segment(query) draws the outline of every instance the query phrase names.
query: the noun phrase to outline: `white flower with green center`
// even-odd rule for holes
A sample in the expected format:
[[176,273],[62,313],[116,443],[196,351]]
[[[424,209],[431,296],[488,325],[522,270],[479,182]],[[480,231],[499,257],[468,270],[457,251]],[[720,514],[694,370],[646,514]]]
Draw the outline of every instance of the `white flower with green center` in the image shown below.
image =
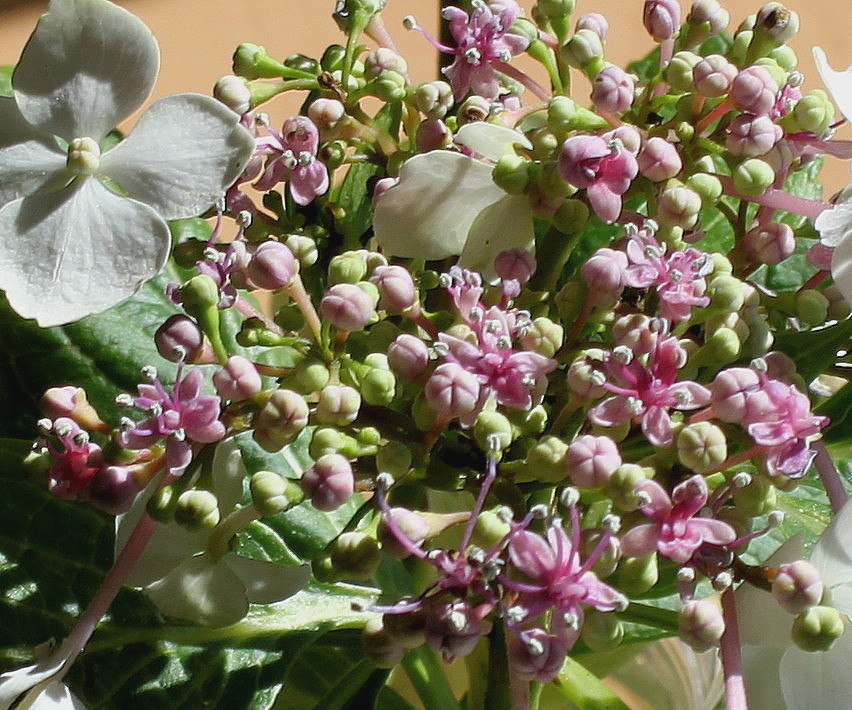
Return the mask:
[[[209,626],[225,626],[240,621],[248,611],[250,603],[269,604],[291,596],[303,588],[310,577],[310,565],[283,565],[242,556],[231,550],[232,537],[250,522],[261,517],[253,505],[235,508],[241,496],[246,473],[240,450],[232,438],[217,445],[212,465],[213,490],[218,501],[220,523],[211,528],[193,532],[175,522],[160,524],[125,583],[130,586],[141,587],[154,604],[166,615]],[[147,504],[151,491],[139,496],[128,513],[116,518],[116,553],[124,547]]]
[[23,51],[12,80],[14,98],[0,97],[0,284],[14,310],[44,326],[67,323],[118,304],[159,271],[169,254],[170,236],[166,220],[196,216],[212,206],[241,172],[253,149],[253,138],[238,123],[237,115],[212,98],[196,94],[173,95],[155,103],[143,114],[127,139],[102,153],[101,146],[109,131],[141,105],[152,89],[159,67],[159,49],[149,29],[136,16],[106,0],[52,0]]

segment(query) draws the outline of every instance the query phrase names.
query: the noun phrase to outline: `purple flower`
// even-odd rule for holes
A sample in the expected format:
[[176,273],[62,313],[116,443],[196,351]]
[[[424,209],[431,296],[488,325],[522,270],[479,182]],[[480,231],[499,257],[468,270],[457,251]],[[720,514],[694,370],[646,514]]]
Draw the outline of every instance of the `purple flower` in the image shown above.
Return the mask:
[[661,554],[680,564],[687,563],[696,550],[704,544],[725,545],[736,540],[736,532],[729,524],[712,518],[694,517],[706,504],[708,497],[708,485],[702,476],[695,475],[675,487],[671,498],[662,486],[654,480],[648,479],[639,482],[635,489],[637,493],[644,494],[648,502],[639,508],[652,521],[638,525],[625,533],[621,539],[621,548],[624,555],[632,557],[644,556],[656,550]]
[[706,307],[711,300],[703,294],[706,288],[705,276],[712,268],[712,262],[706,254],[692,247],[675,251],[667,255],[665,245],[660,245],[648,230],[643,230],[631,236],[626,248],[626,253],[631,264],[627,269],[624,280],[627,285],[636,288],[656,287],[660,301],[660,316],[669,321],[681,321],[689,319],[693,306]]
[[72,419],[62,417],[55,420],[50,427],[50,431],[62,446],[59,448],[49,441],[44,441],[52,461],[48,474],[48,488],[53,494],[66,499],[73,499],[83,494],[94,476],[104,464],[101,448],[96,444],[90,442],[88,434]]
[[175,383],[170,394],[152,372],[149,384],[141,384],[137,387],[139,396],[133,399],[133,406],[151,412],[148,419],[124,429],[118,436],[119,444],[130,449],[148,448],[167,436],[166,453],[168,465],[172,475],[181,475],[192,459],[192,442],[211,443],[221,440],[227,431],[220,419],[220,398],[215,395],[206,395],[201,393],[203,378],[201,371],[195,368],[182,378],[180,367]]
[[443,9],[443,16],[449,23],[449,31],[458,46],[452,47],[442,44],[417,27],[419,31],[439,50],[457,56],[452,65],[444,70],[453,90],[455,100],[460,101],[470,92],[491,100],[498,98],[500,88],[497,75],[493,65],[505,64],[513,56],[523,52],[530,42],[524,37],[508,31],[522,10],[514,0],[495,0],[487,4],[482,0],[472,0],[473,11],[469,14],[455,5]]
[[596,214],[605,221],[611,223],[617,219],[622,209],[622,196],[638,173],[638,165],[633,153],[626,149],[620,141],[616,140],[609,142],[602,136],[588,135],[577,135],[569,138],[563,143],[558,160],[557,169],[562,178],[576,187],[586,189],[589,201]]
[[677,370],[686,363],[686,354],[675,337],[657,340],[655,348],[648,356],[647,365],[643,365],[627,348],[617,349],[609,358],[604,366],[610,381],[603,384],[604,388],[615,395],[605,400],[589,411],[589,420],[601,426],[615,426],[631,419],[638,419],[641,423],[643,433],[654,446],[663,447],[669,446],[673,441],[672,424],[667,409],[690,410],[706,405],[710,400],[712,394],[703,386],[691,381],[677,381]]
[[267,160],[264,171],[254,186],[260,190],[268,190],[284,179],[288,181],[290,194],[298,205],[307,205],[316,197],[325,193],[329,185],[328,171],[325,165],[316,159],[319,140],[319,132],[311,120],[303,115],[286,119],[280,133],[266,125],[269,136],[257,139],[257,150],[270,156]]

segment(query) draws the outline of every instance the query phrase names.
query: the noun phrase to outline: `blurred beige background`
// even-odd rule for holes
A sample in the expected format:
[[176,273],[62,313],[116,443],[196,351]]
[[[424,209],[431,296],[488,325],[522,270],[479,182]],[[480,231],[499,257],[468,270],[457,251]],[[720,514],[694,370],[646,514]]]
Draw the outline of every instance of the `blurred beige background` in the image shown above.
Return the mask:
[[[230,71],[230,57],[238,42],[248,41],[265,46],[278,59],[297,52],[318,57],[327,45],[342,38],[331,16],[335,0],[117,0],[119,4],[139,15],[151,28],[161,44],[162,71],[152,98],[182,91],[209,92],[216,79]],[[800,57],[800,67],[806,78],[805,89],[821,86],[810,55],[812,45],[824,46],[835,68],[840,69],[852,64],[852,16],[848,0],[790,0],[788,6],[800,15],[801,31],[790,43]],[[620,65],[649,51],[654,45],[641,26],[642,0],[578,0],[577,14],[594,11],[604,14],[611,24],[606,59]],[[425,28],[437,33],[437,0],[389,0],[384,19],[405,57],[409,60],[413,82],[435,78],[436,60],[434,51],[419,34],[405,31],[400,24],[404,16],[413,13]],[[14,64],[38,17],[47,8],[47,0],[0,0],[0,64]],[[849,164],[829,157],[824,175],[828,195],[850,182]],[[722,0],[731,15],[731,28],[763,4],[758,0]],[[277,98],[268,110],[276,118],[283,118],[297,111],[301,95]],[[582,79],[575,82],[574,99],[586,100],[588,88]],[[836,137],[852,140],[852,127],[844,126]],[[527,12],[534,0],[520,0]],[[684,14],[691,3],[681,0]]]

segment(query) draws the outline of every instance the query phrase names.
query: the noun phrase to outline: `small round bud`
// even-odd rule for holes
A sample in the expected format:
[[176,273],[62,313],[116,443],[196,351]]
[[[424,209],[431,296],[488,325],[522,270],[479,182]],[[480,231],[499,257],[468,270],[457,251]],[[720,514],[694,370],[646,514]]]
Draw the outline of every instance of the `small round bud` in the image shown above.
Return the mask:
[[605,485],[616,471],[622,464],[621,456],[617,446],[610,438],[603,436],[584,435],[574,440],[568,447],[565,458],[565,466],[572,481],[578,488],[593,488]]
[[332,544],[329,551],[336,577],[357,581],[365,581],[372,578],[377,570],[381,560],[381,555],[377,541],[372,537],[362,532],[351,531],[342,533]]
[[384,515],[380,521],[378,529],[378,536],[382,546],[382,550],[387,554],[398,559],[406,559],[413,553],[397,538],[397,533],[406,539],[415,547],[419,547],[426,539],[430,532],[429,523],[422,515],[408,509],[400,507],[390,508],[390,522]]
[[590,212],[588,207],[584,202],[574,199],[564,200],[552,217],[553,225],[561,232],[565,234],[578,234],[584,231],[588,225],[590,217]]
[[755,20],[754,30],[764,33],[778,44],[784,44],[798,32],[799,26],[799,18],[797,14],[778,2],[770,2],[762,7]]
[[823,596],[824,586],[819,572],[813,564],[805,560],[799,560],[794,562],[781,565],[776,576],[772,580],[772,594],[784,610],[792,614],[798,614],[818,604]]
[[217,498],[212,492],[205,490],[188,490],[180,494],[174,513],[175,522],[191,530],[201,530],[213,528],[218,524],[220,517]]
[[408,649],[416,648],[425,644],[425,625],[426,621],[419,609],[403,614],[394,614],[388,613],[384,614],[382,619],[386,631],[394,641]]
[[682,170],[683,164],[676,148],[673,144],[663,138],[654,136],[648,139],[643,145],[637,159],[640,173],[652,181],[659,182],[673,178]]
[[839,612],[833,608],[825,606],[816,606],[808,609],[795,618],[792,628],[792,639],[795,645],[803,650],[810,652],[829,650],[837,639],[841,636],[844,630],[844,624]]
[[685,602],[678,616],[679,637],[696,652],[702,652],[718,646],[725,628],[725,622],[718,604],[708,599],[693,599]]
[[337,453],[347,449],[355,440],[332,427],[318,427],[313,434],[309,448],[309,453],[312,458],[317,459],[326,454]]
[[452,142],[452,132],[443,120],[439,119],[422,121],[417,128],[415,142],[418,153],[424,153],[450,146]]
[[677,0],[646,0],[643,9],[643,24],[650,35],[658,42],[670,39],[679,28],[681,21],[681,13],[680,6]]
[[697,473],[704,473],[716,468],[727,458],[727,443],[724,433],[718,426],[706,421],[687,425],[677,434],[677,444],[678,458],[683,465]]
[[767,394],[763,390],[759,376],[753,369],[740,367],[723,370],[717,374],[710,386],[712,404],[716,417],[725,422],[737,423],[746,419],[751,420],[759,418],[766,413],[772,411],[772,405]]
[[511,526],[495,511],[483,511],[476,520],[472,541],[477,545],[484,549],[488,549],[495,545],[506,537],[511,530]]
[[821,292],[813,289],[807,289],[796,294],[796,317],[806,325],[814,326],[824,324],[828,316],[829,301]]
[[288,236],[286,240],[286,245],[291,251],[302,266],[310,266],[317,262],[318,256],[318,252],[315,240],[308,236],[304,235],[293,234]]
[[580,69],[584,69],[594,63],[600,61],[604,53],[602,41],[597,33],[589,29],[581,29],[567,40],[561,49],[561,54],[564,61],[571,66]]
[[91,175],[97,172],[99,168],[101,153],[99,145],[94,139],[87,137],[73,139],[69,144],[66,163],[69,171],[76,175],[83,176]]
[[388,362],[392,370],[397,374],[408,379],[415,379],[423,373],[428,365],[429,358],[427,344],[421,339],[411,334],[401,334],[387,347]]
[[264,516],[274,515],[288,508],[301,500],[301,492],[297,487],[277,473],[269,471],[259,471],[250,478],[250,491],[253,504],[259,513]]
[[629,557],[621,559],[618,569],[618,588],[628,595],[638,595],[643,594],[653,588],[659,580],[658,561],[656,553],[652,553],[641,557]]
[[756,115],[745,113],[734,117],[729,126],[729,133],[726,139],[726,145],[731,154],[738,157],[757,157],[765,154],[782,138],[783,130],[767,115]]
[[400,663],[405,655],[407,649],[384,630],[381,619],[375,618],[370,618],[365,625],[362,633],[361,646],[364,656],[378,668],[389,669],[394,667]]
[[658,199],[658,211],[656,217],[660,224],[669,227],[679,227],[683,229],[689,229],[696,224],[702,205],[700,196],[689,188],[681,186],[673,186],[663,190]]
[[775,104],[779,91],[779,85],[764,66],[754,65],[741,70],[732,81],[730,89],[730,97],[738,109],[757,115],[768,114]]
[[749,158],[735,168],[733,172],[733,179],[736,189],[746,195],[758,196],[763,194],[775,181],[775,172],[767,162],[757,158]]
[[440,416],[449,419],[462,416],[473,411],[478,402],[480,393],[480,385],[477,376],[455,363],[448,362],[438,366],[427,381],[424,390],[426,400],[433,411]]
[[375,77],[386,71],[391,71],[401,74],[406,74],[408,70],[408,66],[405,59],[392,50],[385,47],[380,47],[368,53],[364,59],[364,73],[366,77],[371,78]]
[[565,466],[565,455],[567,451],[567,444],[557,437],[550,435],[545,435],[531,447],[527,453],[527,457],[524,478],[529,480],[552,484],[560,483],[566,480],[568,475]]
[[512,672],[525,681],[532,680],[543,682],[549,682],[558,674],[564,664],[567,651],[566,644],[555,635],[547,632],[540,628],[536,627],[529,629],[525,629],[519,633],[507,633],[507,643],[509,658],[509,662]]
[[322,424],[338,426],[345,426],[356,420],[361,404],[361,395],[356,389],[343,385],[328,385],[321,390],[315,413],[317,421]]
[[512,425],[506,416],[498,412],[490,411],[482,411],[477,415],[473,429],[474,437],[480,449],[489,453],[495,445],[499,452],[506,449],[511,445],[513,438]]
[[417,107],[430,120],[439,120],[445,117],[453,105],[453,94],[451,86],[445,81],[434,81],[419,85],[414,92],[414,100]]
[[711,98],[724,96],[731,90],[732,84],[737,74],[737,68],[722,55],[713,54],[705,57],[695,64],[693,71],[693,79],[695,88],[703,95]]
[[536,270],[536,264],[535,257],[526,249],[518,248],[501,251],[495,259],[494,265],[496,273],[500,278],[516,280],[522,284],[528,282]]
[[404,75],[394,71],[383,71],[370,82],[368,86],[372,94],[383,101],[388,103],[401,101],[406,97],[408,88],[407,81]]
[[598,35],[602,41],[606,40],[609,30],[609,24],[605,16],[599,13],[588,13],[578,17],[575,27],[575,31],[585,30],[589,30]]
[[311,120],[321,132],[334,130],[346,114],[344,105],[338,99],[323,98],[319,98],[312,102],[308,109],[308,116]]
[[219,395],[224,399],[234,401],[242,401],[261,391],[262,385],[261,377],[253,363],[249,360],[239,355],[235,355],[230,357],[224,366],[216,371],[213,376],[213,382]]
[[233,75],[227,75],[220,78],[216,83],[213,90],[213,96],[222,103],[236,113],[241,115],[247,113],[251,108],[251,91],[245,79],[245,78]]
[[692,52],[684,50],[675,53],[669,63],[664,69],[664,76],[671,89],[676,92],[684,92],[693,91],[695,87],[693,76],[695,67],[702,61],[702,57]]
[[322,299],[320,306],[321,313],[332,325],[341,330],[350,332],[359,331],[370,322],[375,315],[375,303],[368,293],[357,285],[348,283],[339,283],[330,287]]
[[305,493],[310,499],[315,508],[325,512],[329,512],[338,508],[354,494],[354,477],[350,463],[343,455],[332,453],[321,456],[303,475],[301,479],[301,486]]
[[606,376],[596,367],[588,356],[584,355],[575,359],[569,367],[566,376],[568,387],[576,395],[586,400],[592,400],[597,399],[605,395],[606,391],[602,386],[606,380]]
[[458,110],[457,115],[459,126],[480,121],[484,121],[490,116],[492,107],[491,103],[483,97],[476,95],[472,95],[463,101]]
[[627,256],[622,252],[607,248],[600,248],[581,266],[580,272],[581,276],[591,289],[604,292],[614,292],[623,286],[623,277],[628,265]]
[[186,361],[192,361],[203,350],[204,338],[201,330],[193,319],[183,314],[171,315],[157,330],[154,339],[159,354],[166,359],[173,362]]
[[614,65],[608,65],[598,72],[592,83],[591,100],[598,109],[614,113],[619,113],[625,111],[632,105],[635,92],[634,80],[622,69]]
[[128,511],[140,490],[139,486],[128,469],[122,466],[108,466],[98,470],[91,479],[86,489],[87,495],[92,504],[101,510],[113,515],[117,515]]
[[300,392],[308,394],[321,390],[328,384],[330,377],[330,373],[325,363],[317,359],[309,358],[305,358],[298,363],[291,374],[288,383]]
[[493,170],[492,177],[496,185],[509,194],[516,195],[524,194],[530,185],[530,162],[521,156],[512,153],[500,157]]
[[553,357],[562,345],[564,334],[562,326],[545,317],[541,316],[533,320],[531,328],[521,337],[520,342],[523,349],[536,352],[547,357]]
[[627,463],[621,465],[611,476],[604,487],[604,494],[610,498],[617,507],[626,511],[635,510],[640,504],[635,492],[636,484],[645,479],[653,477],[653,470],[635,464]]
[[378,288],[380,296],[379,307],[393,314],[402,313],[417,304],[417,290],[410,272],[402,266],[391,265],[375,268],[370,280]]
[[581,639],[594,651],[605,651],[615,649],[622,641],[624,634],[624,627],[616,615],[609,612],[601,612],[590,610],[585,615],[581,632]]
[[817,135],[823,135],[829,128],[833,119],[834,113],[833,105],[825,92],[818,88],[809,92],[795,103],[792,110],[785,118],[783,124],[792,132],[804,131],[813,133]]
[[794,253],[796,244],[795,235],[792,228],[784,222],[773,222],[768,224],[755,227],[744,235],[740,243],[740,247],[743,252],[752,263],[759,264],[775,265],[788,258]]
[[308,425],[309,409],[302,395],[287,389],[279,389],[273,392],[257,416],[253,433],[253,437],[258,444],[267,451],[276,452],[295,439],[298,434]]
[[364,254],[356,251],[348,251],[333,257],[329,263],[328,272],[328,284],[338,284],[342,283],[355,284],[359,282],[365,278],[367,273],[367,266],[364,258]]
[[687,22],[692,26],[690,34],[696,43],[700,43],[711,36],[722,32],[728,25],[730,18],[728,11],[723,8],[717,0],[695,0],[687,17]]

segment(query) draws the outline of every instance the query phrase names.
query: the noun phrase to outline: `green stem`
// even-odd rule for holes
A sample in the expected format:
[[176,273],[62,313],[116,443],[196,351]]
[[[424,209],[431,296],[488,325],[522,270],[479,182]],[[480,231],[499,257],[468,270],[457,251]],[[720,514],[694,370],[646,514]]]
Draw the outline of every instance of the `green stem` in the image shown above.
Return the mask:
[[422,647],[408,651],[402,662],[402,666],[421,700],[426,708],[439,708],[443,710],[461,710],[461,706],[456,699],[448,682],[446,676],[433,651],[427,647]]
[[622,620],[649,626],[673,633],[677,633],[678,629],[677,613],[671,610],[633,602],[624,613],[620,615]]
[[529,289],[537,291],[553,291],[567,261],[579,238],[579,234],[565,235],[552,226],[537,245],[536,256],[538,267],[530,283]]

